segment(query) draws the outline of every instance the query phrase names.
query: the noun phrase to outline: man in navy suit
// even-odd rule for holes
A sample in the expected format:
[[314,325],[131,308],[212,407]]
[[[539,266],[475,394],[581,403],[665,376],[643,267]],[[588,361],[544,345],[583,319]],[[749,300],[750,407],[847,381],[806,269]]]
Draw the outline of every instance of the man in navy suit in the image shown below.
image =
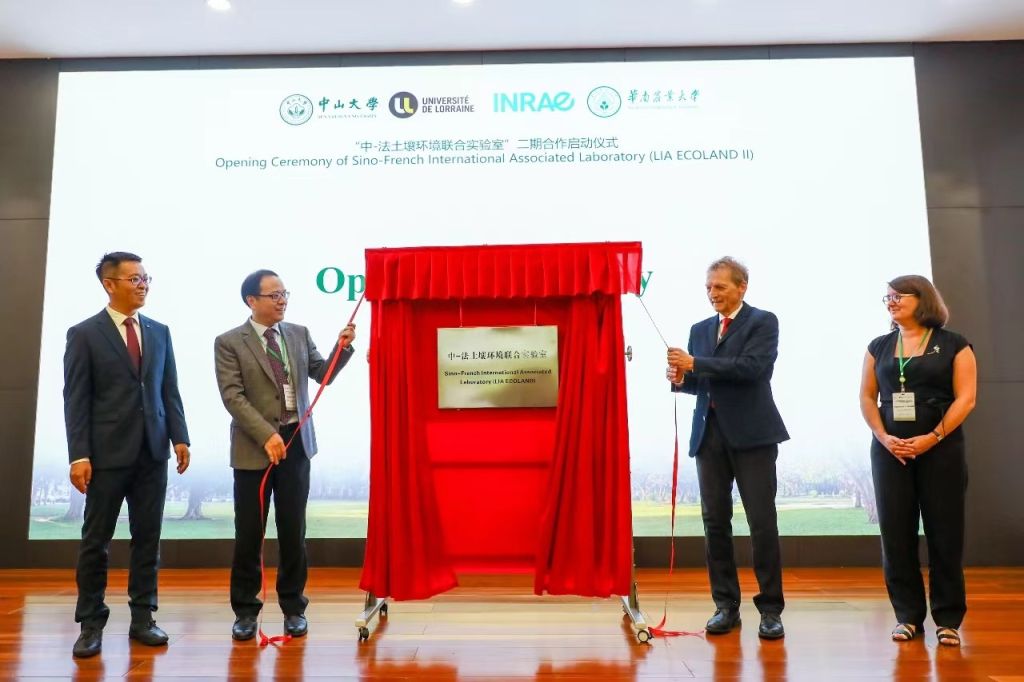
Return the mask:
[[672,390],[697,395],[688,454],[696,460],[706,544],[706,558],[716,611],[707,624],[708,634],[725,634],[740,624],[740,591],[733,549],[732,520],[732,485],[736,482],[750,528],[754,568],[760,591],[753,600],[761,615],[759,637],[773,640],[785,636],[780,614],[784,608],[781,561],[775,502],[777,483],[775,466],[779,443],[790,438],[774,402],[770,383],[778,351],[778,321],[775,315],[743,303],[748,281],[747,267],[728,256],[712,263],[707,272],[706,291],[717,314],[692,326],[687,349],[668,349],[668,377],[673,384]]
[[151,280],[137,255],[124,252],[106,253],[95,270],[110,300],[105,310],[68,329],[64,368],[64,402],[71,483],[87,496],[76,577],[78,596],[75,619],[82,627],[72,653],[77,657],[92,657],[101,651],[102,633],[110,612],[104,600],[107,581],[108,551],[122,503],[127,499],[131,539],[128,591],[131,614],[130,638],[150,646],[166,645],[168,637],[151,618],[157,607],[157,579],[160,537],[167,481],[167,464],[171,443],[176,455],[179,475],[189,467],[189,442],[168,327],[137,313],[145,303]]

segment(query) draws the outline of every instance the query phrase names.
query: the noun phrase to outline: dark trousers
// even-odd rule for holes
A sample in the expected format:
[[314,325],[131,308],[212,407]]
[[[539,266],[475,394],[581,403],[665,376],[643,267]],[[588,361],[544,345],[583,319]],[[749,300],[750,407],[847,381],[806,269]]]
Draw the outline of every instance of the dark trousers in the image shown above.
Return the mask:
[[754,569],[760,592],[752,599],[760,613],[781,614],[784,607],[781,559],[775,502],[777,483],[775,466],[778,452],[778,445],[736,450],[728,447],[712,409],[707,419],[705,434],[696,457],[696,461],[705,536],[706,557],[713,599],[718,608],[738,608],[741,596],[734,553],[732,527],[733,504],[732,495],[733,480],[737,485],[750,529]]
[[78,592],[75,620],[85,626],[104,627],[109,616],[109,609],[105,603],[110,544],[122,504],[127,499],[131,540],[128,591],[132,622],[148,623],[157,609],[157,586],[160,538],[167,482],[167,460],[154,460],[144,448],[133,466],[111,469],[94,469],[87,491],[76,576]]
[[[261,587],[260,554],[272,494],[274,504],[279,550],[279,565],[276,586],[280,608],[285,615],[302,615],[309,601],[304,594],[308,569],[305,542],[306,514],[310,477],[310,463],[302,444],[301,437],[296,436],[287,452],[287,457],[271,469],[264,492],[263,516],[260,512],[259,489],[265,470],[234,470],[235,543],[230,582],[230,596],[232,608],[238,617],[258,615],[263,605],[260,596]],[[295,430],[295,424],[282,428],[281,434],[287,444]]]
[[874,439],[871,448],[872,470],[883,552],[883,568],[888,593],[898,622],[922,626],[927,613],[925,589],[919,559],[919,519],[923,520],[928,549],[930,601],[932,617],[937,626],[959,628],[966,611],[966,599],[963,569],[963,557],[967,471],[963,440],[941,443],[925,454],[903,465]]

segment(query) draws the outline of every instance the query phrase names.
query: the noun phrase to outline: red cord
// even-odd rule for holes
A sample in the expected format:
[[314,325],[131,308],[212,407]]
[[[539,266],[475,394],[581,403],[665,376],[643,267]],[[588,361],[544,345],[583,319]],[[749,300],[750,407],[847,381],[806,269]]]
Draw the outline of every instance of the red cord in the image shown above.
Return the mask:
[[[670,546],[669,567],[669,580],[670,584],[674,570],[675,552],[675,525],[677,500],[679,457],[678,402],[676,398],[674,406],[674,424],[675,434],[671,496]],[[677,636],[690,636],[703,637],[704,630],[698,631],[680,631],[664,629],[667,619],[667,602],[668,596],[666,592],[662,618],[658,625],[649,628],[652,636],[672,637]]]

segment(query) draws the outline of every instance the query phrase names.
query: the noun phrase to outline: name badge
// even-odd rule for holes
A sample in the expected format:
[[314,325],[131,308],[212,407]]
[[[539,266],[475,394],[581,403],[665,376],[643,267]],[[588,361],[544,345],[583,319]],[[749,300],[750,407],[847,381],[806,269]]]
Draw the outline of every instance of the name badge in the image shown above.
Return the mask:
[[297,407],[294,387],[289,384],[284,384],[283,388],[285,403],[285,409],[289,412],[297,412]]
[[897,392],[893,394],[893,417],[895,421],[907,421],[911,422],[916,421],[915,396],[914,392]]

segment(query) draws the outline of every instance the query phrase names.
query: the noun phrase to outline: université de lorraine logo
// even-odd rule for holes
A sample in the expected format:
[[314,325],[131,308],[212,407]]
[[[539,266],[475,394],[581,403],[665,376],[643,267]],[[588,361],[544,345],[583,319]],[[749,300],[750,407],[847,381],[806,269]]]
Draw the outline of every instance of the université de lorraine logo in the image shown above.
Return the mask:
[[290,125],[301,125],[310,120],[313,114],[314,108],[313,102],[307,97],[301,94],[292,94],[285,98],[278,109],[282,120]]
[[419,108],[419,102],[415,95],[410,92],[402,91],[394,94],[389,101],[389,111],[396,117],[401,119],[408,118],[414,115]]

